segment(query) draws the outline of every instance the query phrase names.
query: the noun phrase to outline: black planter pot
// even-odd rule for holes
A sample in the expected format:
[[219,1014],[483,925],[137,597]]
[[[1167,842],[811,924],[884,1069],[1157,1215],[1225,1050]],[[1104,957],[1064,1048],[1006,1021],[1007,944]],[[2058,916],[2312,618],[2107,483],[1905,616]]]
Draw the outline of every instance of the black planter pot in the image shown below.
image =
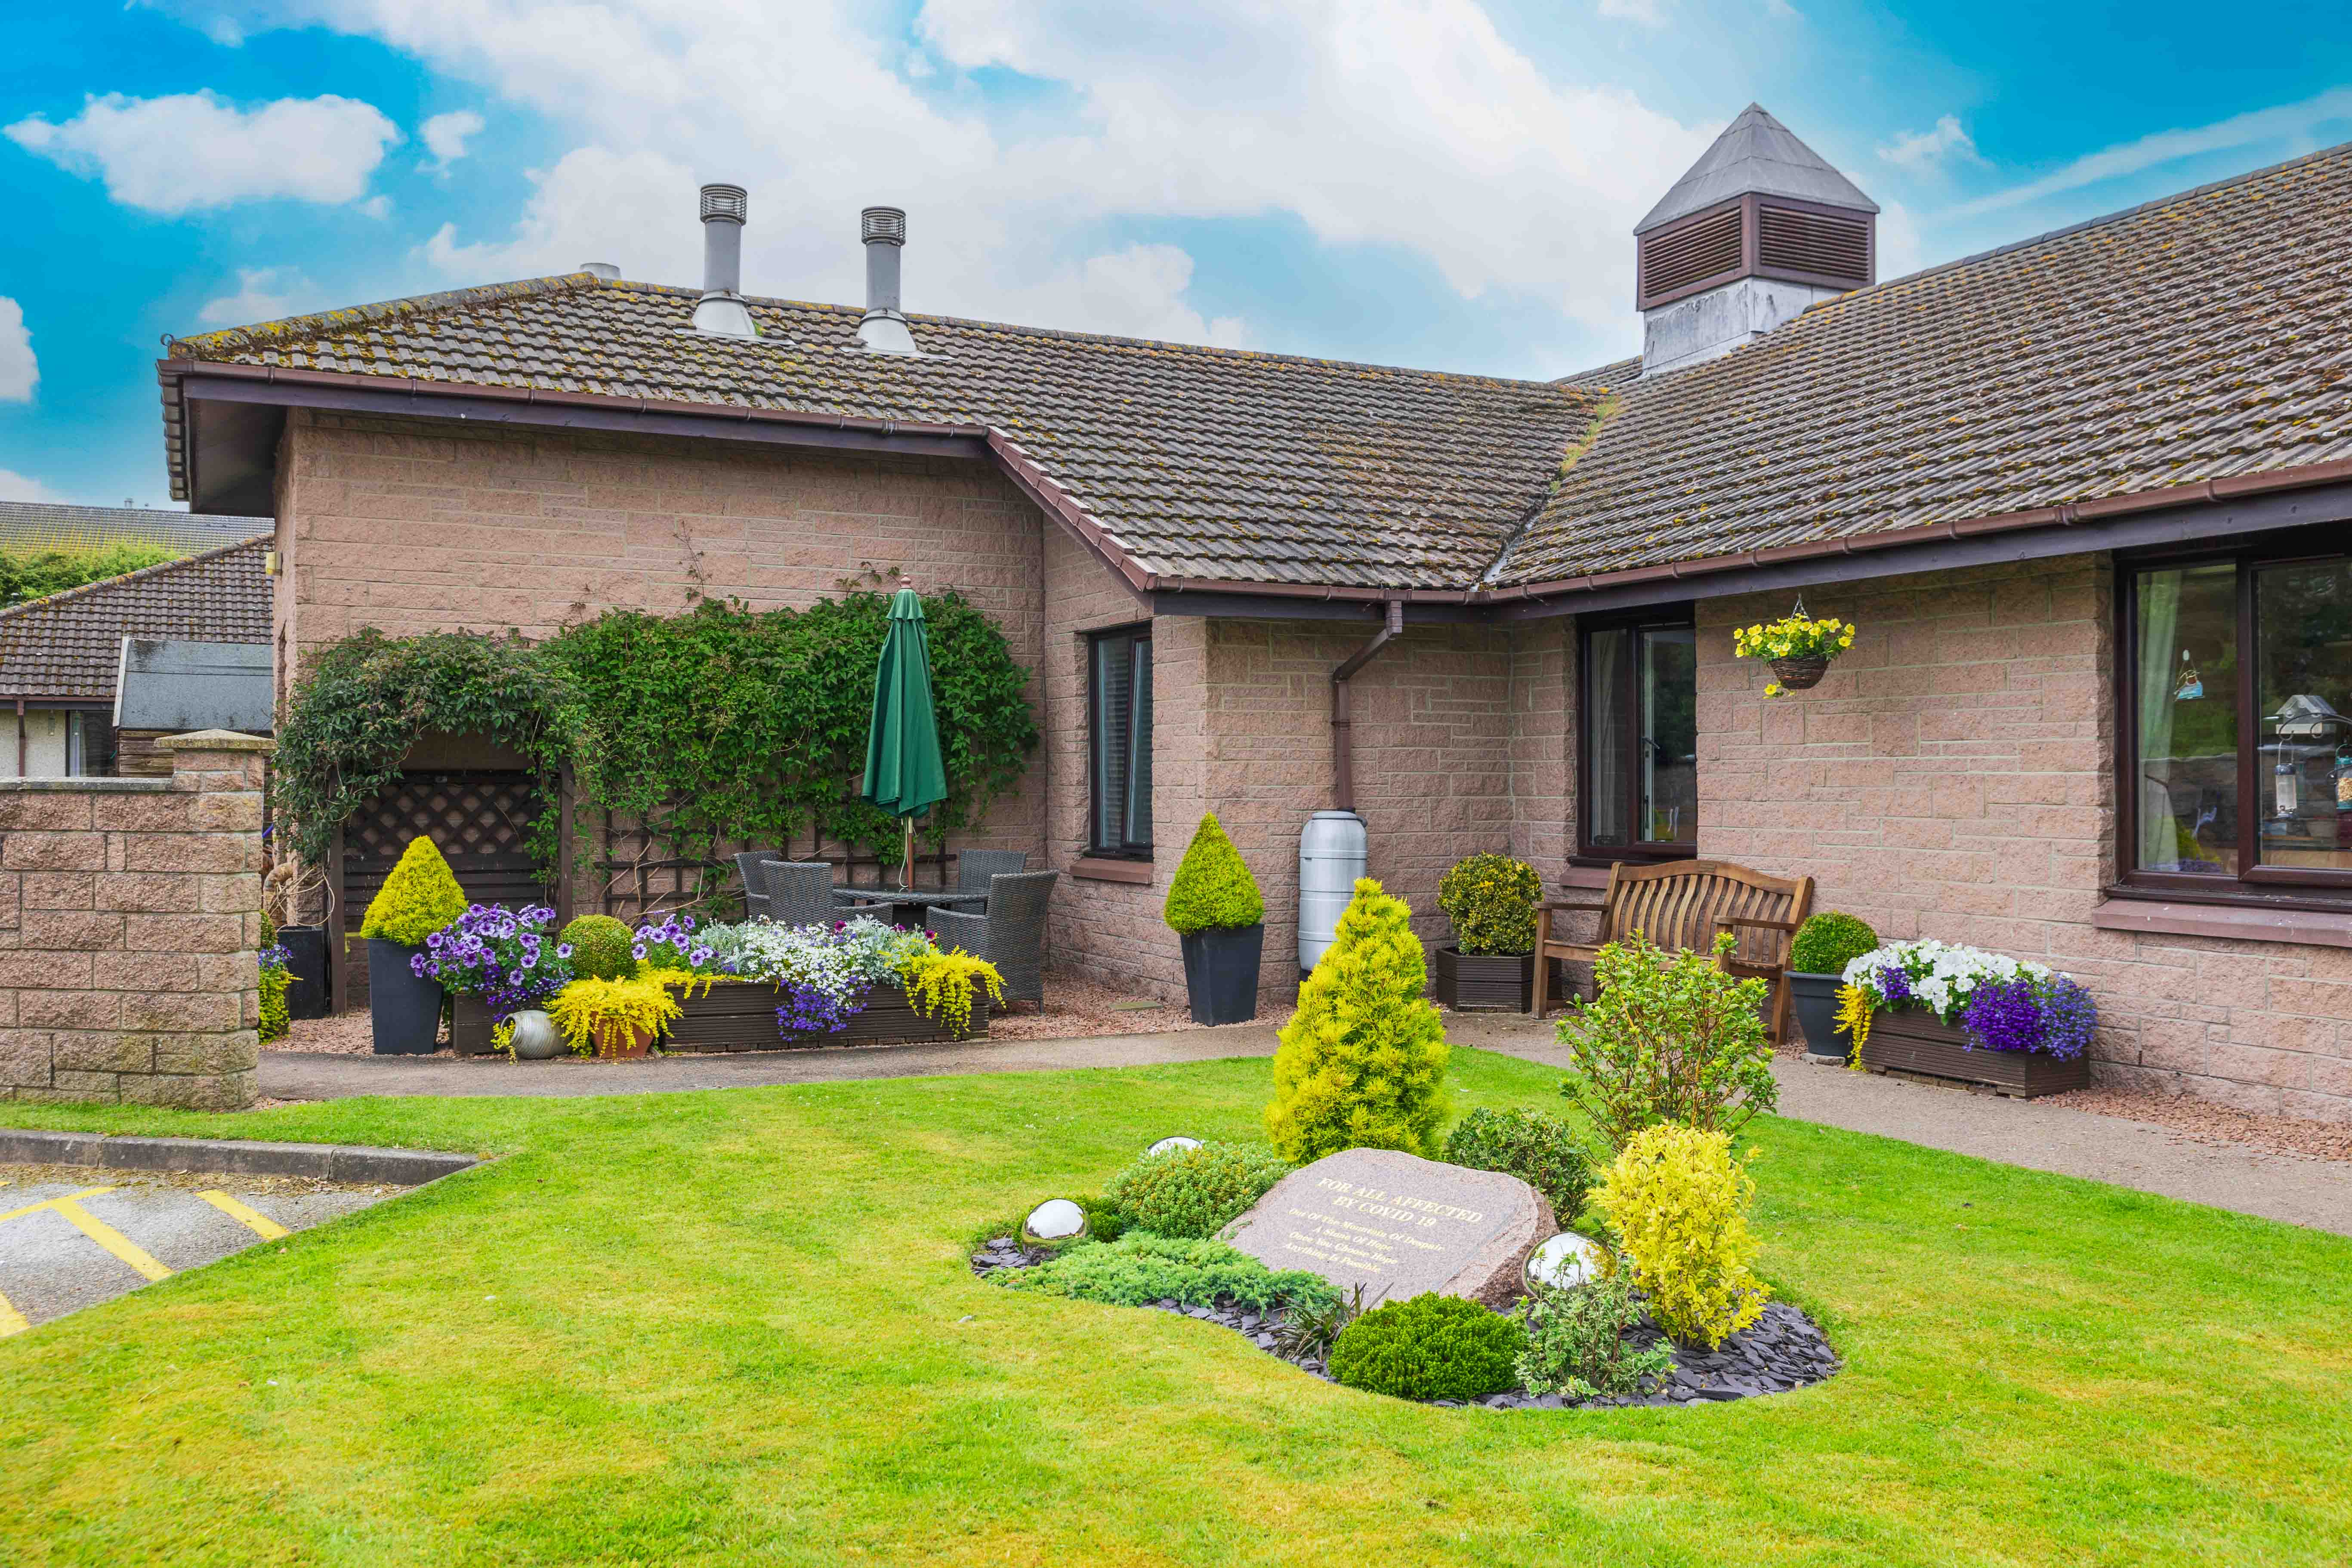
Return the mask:
[[1249,1021],[1255,1016],[1264,931],[1263,923],[1243,928],[1213,928],[1181,936],[1192,1019],[1198,1024],[1212,1026]]
[[1810,1056],[1843,1061],[1851,1052],[1851,1038],[1838,1029],[1835,1020],[1842,975],[1832,973],[1811,973],[1790,971],[1786,977],[1790,987],[1791,1003]]
[[289,926],[278,928],[276,940],[289,950],[291,981],[286,997],[289,1019],[315,1019],[328,1016],[331,1003],[327,983],[327,942],[323,926]]
[[444,992],[438,981],[413,974],[409,959],[424,951],[421,947],[371,938],[368,942],[370,995],[374,1054],[431,1054],[436,1050]]

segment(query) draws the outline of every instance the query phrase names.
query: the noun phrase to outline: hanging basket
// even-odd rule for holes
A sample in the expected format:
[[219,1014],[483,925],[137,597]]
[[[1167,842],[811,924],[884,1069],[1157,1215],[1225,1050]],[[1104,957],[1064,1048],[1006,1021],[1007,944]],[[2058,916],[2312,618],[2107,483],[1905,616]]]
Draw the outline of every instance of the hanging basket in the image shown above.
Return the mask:
[[1809,689],[1819,684],[1830,668],[1830,659],[1825,656],[1811,655],[1780,658],[1770,661],[1780,689],[1790,691]]

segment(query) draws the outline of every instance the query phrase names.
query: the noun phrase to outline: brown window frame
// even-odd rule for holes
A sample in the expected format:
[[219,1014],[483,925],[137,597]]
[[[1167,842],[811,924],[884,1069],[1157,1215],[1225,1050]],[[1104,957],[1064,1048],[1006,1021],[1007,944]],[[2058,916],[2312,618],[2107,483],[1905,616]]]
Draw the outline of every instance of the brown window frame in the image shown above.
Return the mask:
[[[1594,757],[1591,643],[1596,633],[1617,631],[1696,630],[1692,605],[1685,603],[1647,606],[1636,611],[1578,617],[1577,743],[1577,847],[1570,863],[1590,866],[1623,862],[1648,864],[1694,859],[1697,854],[1695,815],[1692,837],[1670,842],[1643,842],[1637,837],[1626,845],[1597,845],[1591,841]],[[1641,739],[1636,722],[1637,743],[1629,749],[1622,783],[1630,813],[1640,800]],[[1639,713],[1639,658],[1628,658],[1619,695],[1624,712]]]
[[[1102,645],[1114,642],[1151,644],[1154,624],[1147,620],[1088,632],[1084,637],[1086,667],[1087,851],[1087,858],[1149,862],[1153,859],[1153,844],[1149,837],[1138,842],[1131,837],[1136,824],[1128,820],[1129,838],[1116,845],[1100,842],[1103,788],[1099,739],[1104,695],[1097,679]],[[1131,666],[1128,696],[1129,726],[1134,722]],[[1154,826],[1148,820],[1143,826],[1148,835]],[[1148,754],[1150,742],[1148,733],[1143,742]]]
[[[2259,626],[2255,585],[2259,571],[2278,566],[2352,559],[2343,545],[2341,527],[2330,525],[2324,539],[2319,529],[2247,538],[2224,546],[2117,555],[2115,598],[2115,720],[2116,882],[2105,890],[2111,896],[2185,902],[2345,910],[2352,908],[2352,871],[2261,865],[2258,858],[2262,800]],[[2236,780],[2239,803],[2238,872],[2233,876],[2140,870],[2136,863],[2139,844],[2139,670],[2138,578],[2148,572],[2226,563],[2235,568],[2237,697],[2240,717]]]

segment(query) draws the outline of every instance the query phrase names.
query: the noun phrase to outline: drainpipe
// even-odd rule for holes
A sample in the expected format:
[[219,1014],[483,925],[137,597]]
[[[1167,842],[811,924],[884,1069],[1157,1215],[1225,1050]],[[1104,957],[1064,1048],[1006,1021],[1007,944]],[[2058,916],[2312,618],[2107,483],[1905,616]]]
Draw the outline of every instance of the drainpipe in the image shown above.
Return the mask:
[[17,741],[17,761],[16,776],[22,779],[27,775],[28,763],[28,742],[26,723],[26,700],[20,695],[16,700],[16,709]]
[[1331,721],[1335,810],[1354,811],[1352,767],[1352,729],[1349,680],[1402,631],[1402,601],[1392,599],[1386,601],[1384,626],[1361,647],[1335,668],[1331,675],[1332,702]]

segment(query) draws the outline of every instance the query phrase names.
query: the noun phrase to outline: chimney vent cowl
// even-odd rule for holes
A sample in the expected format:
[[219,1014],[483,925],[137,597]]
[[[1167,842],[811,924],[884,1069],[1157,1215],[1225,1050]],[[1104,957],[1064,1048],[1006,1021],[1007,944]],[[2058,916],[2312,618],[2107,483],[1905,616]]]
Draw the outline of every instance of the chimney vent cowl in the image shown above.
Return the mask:
[[576,270],[592,276],[602,281],[617,281],[621,275],[619,267],[613,263],[602,261],[586,261],[580,264]]
[[693,314],[693,328],[699,332],[740,338],[757,338],[758,331],[740,295],[740,239],[749,209],[744,187],[727,184],[704,184],[699,190],[699,217],[705,232],[705,289]]
[[906,215],[902,208],[872,205],[861,212],[861,239],[866,250],[867,292],[866,308],[858,328],[859,342],[869,352],[903,355],[919,354],[901,310],[901,253],[906,240]]

